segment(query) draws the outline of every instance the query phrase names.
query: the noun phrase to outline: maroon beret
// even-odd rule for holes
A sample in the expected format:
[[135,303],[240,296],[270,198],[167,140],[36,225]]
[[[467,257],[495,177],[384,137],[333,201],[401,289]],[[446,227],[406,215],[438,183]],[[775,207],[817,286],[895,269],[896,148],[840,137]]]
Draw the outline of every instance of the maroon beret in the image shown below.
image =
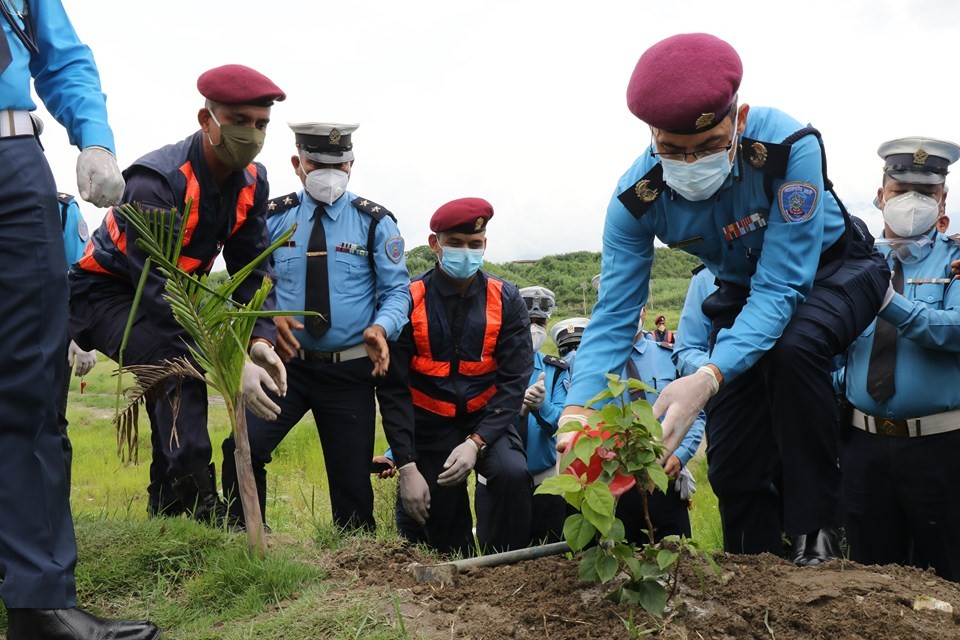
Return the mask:
[[489,202],[480,198],[461,198],[442,205],[433,215],[430,221],[430,230],[435,233],[444,232],[465,233],[470,234],[479,232],[485,229],[487,222],[493,217],[494,213],[492,206]]
[[262,106],[271,106],[274,101],[283,101],[287,95],[268,78],[254,69],[241,65],[231,64],[214,68],[203,73],[197,80],[197,88],[205,98],[223,104],[242,104]]
[[655,325],[659,325],[661,322],[665,323],[665,316],[663,315],[659,315],[656,319],[654,323]]
[[725,41],[705,33],[678,34],[656,43],[643,53],[634,70],[627,89],[627,102],[631,113],[652,127],[676,134],[694,134],[708,130],[720,123],[733,105],[742,77],[742,62],[736,51]]

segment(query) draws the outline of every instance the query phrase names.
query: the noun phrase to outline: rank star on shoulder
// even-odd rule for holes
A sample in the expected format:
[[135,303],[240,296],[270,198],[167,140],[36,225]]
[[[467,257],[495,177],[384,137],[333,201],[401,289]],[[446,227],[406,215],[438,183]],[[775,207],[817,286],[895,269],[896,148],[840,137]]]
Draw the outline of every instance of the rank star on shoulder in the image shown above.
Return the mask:
[[268,204],[268,210],[273,211],[276,207],[277,206],[275,202],[271,201]]
[[284,198],[283,202],[285,205],[289,205],[292,203],[292,199],[288,196]]
[[369,201],[367,200],[362,200],[360,204],[360,206],[365,207],[369,205]]

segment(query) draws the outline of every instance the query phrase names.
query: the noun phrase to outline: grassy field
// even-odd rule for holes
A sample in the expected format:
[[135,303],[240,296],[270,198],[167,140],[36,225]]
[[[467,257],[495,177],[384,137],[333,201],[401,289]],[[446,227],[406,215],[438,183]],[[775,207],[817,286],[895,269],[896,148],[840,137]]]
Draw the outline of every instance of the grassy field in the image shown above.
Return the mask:
[[[280,446],[269,469],[268,521],[275,532],[270,537],[271,550],[266,560],[254,560],[247,556],[245,538],[198,525],[183,518],[147,519],[146,492],[150,454],[147,421],[143,415],[138,466],[120,463],[112,420],[115,404],[114,363],[101,358],[81,395],[78,379],[72,379],[68,414],[74,451],[72,502],[80,553],[77,574],[80,604],[94,612],[115,617],[150,617],[163,627],[168,640],[201,640],[254,638],[363,638],[388,640],[412,637],[394,615],[384,611],[383,604],[360,592],[354,594],[328,578],[330,550],[351,542],[332,526],[323,457],[313,420],[306,418]],[[691,516],[695,536],[708,550],[721,547],[716,501],[707,483],[705,461],[698,457],[690,465],[699,483]],[[374,481],[378,540],[386,544],[397,539],[393,520],[396,480]],[[210,429],[218,469],[221,455],[219,446],[229,429],[221,403],[211,398]],[[387,448],[385,438],[378,426],[377,451]],[[5,619],[0,612],[0,633],[5,629]]]

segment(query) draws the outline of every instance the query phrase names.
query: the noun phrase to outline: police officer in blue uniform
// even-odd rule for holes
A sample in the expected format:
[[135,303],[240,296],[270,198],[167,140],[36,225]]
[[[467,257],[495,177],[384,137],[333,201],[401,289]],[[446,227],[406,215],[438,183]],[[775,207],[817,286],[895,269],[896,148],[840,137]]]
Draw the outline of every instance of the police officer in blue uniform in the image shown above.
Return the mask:
[[[94,368],[97,358],[95,351],[83,351],[73,340],[69,340],[66,362],[62,384],[58,412],[58,423],[60,427],[68,486],[71,481],[72,459],[72,445],[68,435],[66,413],[71,374],[81,379]],[[89,231],[76,200],[72,195],[60,192],[57,197],[60,211],[64,246],[67,258],[69,264],[81,258],[86,244],[89,238]]]
[[551,339],[557,347],[559,355],[567,362],[571,375],[574,358],[581,341],[584,332],[589,322],[589,318],[574,317],[558,321],[550,330]]
[[709,362],[710,354],[709,340],[712,324],[702,311],[702,303],[710,295],[717,290],[716,277],[701,264],[693,270],[693,276],[690,281],[678,325],[677,335],[672,355],[673,362],[681,376],[691,375]]
[[70,141],[82,150],[77,165],[79,194],[99,207],[118,201],[124,185],[113,154],[114,140],[108,121],[99,75],[90,50],[78,38],[59,0],[37,0],[27,3],[0,2],[0,218],[8,231],[0,240],[0,270],[5,279],[0,311],[3,322],[4,348],[0,354],[3,424],[0,428],[0,568],[0,597],[7,608],[7,639],[32,640],[67,637],[113,637],[126,640],[156,639],[160,632],[151,622],[106,622],[77,609],[74,575],[77,552],[70,510],[60,431],[57,422],[57,390],[63,382],[67,305],[66,263],[55,185],[30,114],[36,107],[31,96],[31,85],[50,113],[67,129]]
[[[197,117],[201,129],[180,142],[150,152],[125,170],[126,186],[121,202],[137,203],[146,210],[177,211],[178,223],[185,226],[179,264],[188,273],[208,273],[221,251],[230,274],[246,266],[267,248],[266,219],[269,186],[265,167],[253,161],[261,149],[273,102],[286,96],[269,78],[243,65],[226,65],[207,71],[198,78],[197,87],[206,100]],[[148,401],[153,450],[148,508],[150,515],[186,513],[200,522],[221,523],[227,516],[226,506],[217,494],[207,422],[207,384],[191,378],[165,380],[161,399]],[[96,349],[118,362],[121,342],[147,255],[137,244],[137,232],[112,208],[89,242],[82,258],[71,266],[70,334],[82,349]],[[154,266],[148,276],[123,357],[123,364],[154,364],[189,355],[186,332],[180,327],[163,297],[166,280]],[[243,379],[243,396],[248,408],[265,417],[275,417],[279,410],[265,394],[262,384],[276,391],[285,389],[285,369],[272,347],[277,332],[268,318],[256,320]],[[270,269],[263,263],[234,291],[235,300],[249,302]],[[272,290],[262,309],[274,309],[275,299]]]
[[[837,465],[836,414],[828,361],[852,342],[873,319],[889,286],[889,271],[868,241],[853,229],[825,174],[825,161],[817,132],[778,110],[737,103],[743,64],[731,45],[709,34],[680,34],[653,45],[639,59],[627,90],[628,107],[650,127],[652,143],[622,177],[608,208],[603,238],[602,289],[578,356],[564,420],[585,421],[583,404],[605,384],[605,373],[621,373],[639,313],[647,297],[654,239],[696,255],[720,281],[719,290],[704,302],[703,311],[712,320],[711,355],[706,365],[667,386],[656,401],[653,414],[664,417],[664,444],[675,450],[711,397],[708,419],[710,481],[719,498],[726,550],[734,552],[780,552],[782,530],[793,538],[792,558],[799,565],[815,565],[838,553],[837,510],[840,471]],[[783,463],[783,500],[768,494],[768,468],[778,451],[791,451]]]
[[894,293],[878,317],[849,348],[845,373],[846,397],[854,408],[841,447],[844,526],[852,560],[869,564],[909,564],[923,568],[932,567],[941,577],[960,583],[960,478],[953,472],[960,447],[960,284],[951,278],[949,263],[960,258],[960,239],[943,234],[949,223],[945,210],[947,168],[960,158],[960,146],[951,142],[915,137],[888,141],[877,150],[885,164],[877,202],[883,213],[884,231],[877,243],[893,272]]
[[[323,123],[291,124],[298,152],[290,160],[305,189],[268,202],[268,229],[272,239],[297,224],[293,239],[273,253],[278,309],[317,311],[321,316],[276,316],[279,354],[287,362],[289,391],[285,397],[275,399],[282,411],[274,422],[248,417],[251,454],[262,510],[265,514],[266,468],[276,447],[308,411],[312,411],[323,448],[334,522],[341,527],[374,529],[373,496],[369,472],[375,437],[375,388],[381,399],[385,428],[390,428],[392,416],[387,409],[392,392],[406,381],[388,373],[390,361],[388,341],[395,341],[406,323],[410,304],[403,240],[394,217],[385,207],[346,190],[354,161],[352,136],[358,125]],[[228,499],[239,494],[233,456],[235,445],[232,436],[224,442],[223,487]],[[239,501],[233,500],[230,507],[240,518]]]
[[527,308],[516,287],[481,270],[486,243],[486,227],[494,208],[481,198],[462,198],[442,205],[431,218],[429,244],[439,264],[411,281],[412,315],[397,344],[397,365],[409,367],[409,389],[414,431],[385,430],[400,476],[400,499],[397,506],[398,531],[409,540],[426,543],[440,551],[472,555],[476,549],[471,531],[472,518],[465,481],[472,469],[486,479],[486,491],[476,494],[477,542],[486,552],[525,547],[530,539],[531,492],[524,447],[515,426],[531,374],[533,358]]

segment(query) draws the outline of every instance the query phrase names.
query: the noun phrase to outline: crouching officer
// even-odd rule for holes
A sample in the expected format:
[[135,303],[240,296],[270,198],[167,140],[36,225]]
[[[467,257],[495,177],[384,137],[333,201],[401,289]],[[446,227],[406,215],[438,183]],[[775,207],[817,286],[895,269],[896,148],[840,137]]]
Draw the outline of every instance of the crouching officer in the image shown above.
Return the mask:
[[[792,558],[798,565],[814,565],[839,554],[837,521],[840,475],[837,460],[835,397],[830,373],[833,356],[843,352],[874,318],[889,284],[889,271],[866,239],[854,229],[827,176],[818,132],[777,110],[738,103],[743,67],[739,56],[729,44],[706,33],[674,35],[652,46],[639,58],[626,92],[630,111],[649,126],[652,142],[622,177],[607,210],[603,239],[602,290],[578,355],[564,420],[587,421],[583,405],[606,384],[605,374],[622,372],[642,305],[646,302],[655,239],[698,256],[722,284],[702,307],[712,322],[710,359],[693,374],[679,378],[661,390],[653,414],[663,417],[664,444],[675,450],[710,398],[708,429],[710,481],[718,497],[727,552],[780,552],[783,530],[793,538]],[[769,494],[770,464],[783,460],[783,498]]]
[[[262,512],[266,514],[266,464],[271,461],[273,451],[308,411],[312,411],[323,449],[334,522],[340,527],[374,529],[373,496],[369,472],[375,437],[376,404],[374,400],[375,384],[380,397],[406,385],[404,379],[387,374],[390,362],[388,340],[395,341],[407,320],[409,309],[409,281],[404,258],[404,243],[393,215],[381,205],[346,191],[354,160],[352,136],[358,125],[306,123],[289,125],[295,134],[297,152],[290,160],[305,190],[269,201],[267,226],[272,240],[297,224],[293,239],[273,253],[278,308],[319,312],[314,317],[276,316],[279,355],[288,363],[288,395],[273,398],[282,410],[276,422],[248,416],[251,456]],[[233,514],[242,519],[234,456],[235,444],[232,435],[223,444],[223,489]],[[391,425],[390,402],[381,402],[386,429]]]
[[464,198],[442,205],[431,218],[429,244],[439,265],[411,281],[412,309],[409,322],[397,344],[399,364],[409,367],[409,386],[414,418],[414,434],[386,431],[400,475],[400,500],[397,505],[398,529],[409,540],[426,543],[440,551],[473,555],[475,548],[471,531],[472,518],[465,481],[473,468],[486,479],[486,491],[476,496],[477,542],[486,551],[525,547],[529,539],[531,508],[530,480],[523,444],[514,425],[528,386],[533,359],[527,309],[516,287],[481,270],[486,242],[486,227],[494,212],[491,205],[480,198]]
[[[286,96],[271,80],[251,68],[228,64],[201,74],[196,85],[206,101],[197,116],[201,129],[184,140],[149,153],[125,170],[126,186],[121,202],[138,204],[146,210],[170,211],[176,208],[179,223],[185,226],[179,265],[189,273],[208,273],[222,249],[228,272],[234,273],[264,252],[268,245],[265,220],[269,187],[264,166],[253,161],[261,149],[273,102]],[[226,507],[217,494],[211,462],[212,449],[207,428],[207,384],[191,378],[167,380],[163,399],[148,402],[153,448],[148,510],[152,515],[186,512],[201,522],[221,522],[226,515]],[[71,267],[70,333],[83,350],[96,349],[116,361],[133,300],[147,257],[137,244],[138,234],[111,208],[89,242],[82,258]],[[188,334],[178,325],[163,295],[166,280],[155,266],[151,268],[123,357],[124,364],[153,364],[188,355]],[[265,416],[274,416],[280,410],[265,396],[261,382],[283,393],[286,384],[284,366],[271,347],[277,332],[269,319],[259,318],[253,331],[243,390],[247,405]],[[261,263],[233,295],[238,302],[248,302],[271,271]],[[275,293],[271,290],[263,309],[274,309]]]
[[945,179],[949,166],[960,159],[960,145],[927,138],[906,138],[883,143],[877,151],[885,163],[882,186],[878,190],[877,206],[883,210],[884,232],[877,244],[891,266],[893,292],[878,318],[850,347],[845,370],[846,397],[855,409],[841,445],[844,526],[852,560],[870,564],[906,563],[923,568],[932,567],[941,577],[960,583],[960,477],[952,472],[960,446],[960,284],[951,278],[949,262],[960,259],[960,240],[938,231],[947,229]]

